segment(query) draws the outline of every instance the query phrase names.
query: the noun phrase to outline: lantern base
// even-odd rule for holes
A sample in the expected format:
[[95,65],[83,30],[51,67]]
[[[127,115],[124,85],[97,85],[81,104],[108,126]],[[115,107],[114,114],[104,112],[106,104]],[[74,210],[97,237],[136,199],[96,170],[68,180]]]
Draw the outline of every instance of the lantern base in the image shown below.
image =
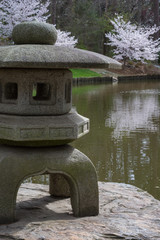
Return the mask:
[[[71,204],[73,209],[73,213],[75,217],[93,216],[98,215],[98,188],[96,172],[94,167],[91,161],[82,153],[76,149],[68,145],[64,145],[66,146],[47,148],[28,148],[0,146],[0,218],[0,224],[10,223],[16,220],[15,214],[16,196],[21,183],[27,178],[32,176],[44,174],[51,174],[52,185],[50,189],[50,194],[54,195],[53,189],[53,185],[56,184],[53,177],[55,173],[56,174],[60,175],[65,179],[68,184],[70,190],[71,200]],[[65,190],[62,192],[63,186],[59,185],[61,190],[61,196],[66,195]]]
[[54,146],[59,145],[63,145],[73,141],[89,132],[89,119],[79,115],[76,111],[72,109],[69,113],[63,115],[55,116],[24,116],[8,115],[0,114],[0,143],[15,146],[38,147]]

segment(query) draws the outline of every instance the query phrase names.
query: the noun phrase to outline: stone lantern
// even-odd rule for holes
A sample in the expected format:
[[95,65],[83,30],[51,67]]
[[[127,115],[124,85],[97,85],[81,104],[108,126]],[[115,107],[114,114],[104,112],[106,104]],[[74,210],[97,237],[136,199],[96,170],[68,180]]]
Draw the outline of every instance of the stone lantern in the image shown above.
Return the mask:
[[67,144],[89,132],[89,119],[82,116],[72,109],[72,74],[69,68],[122,68],[119,63],[107,57],[96,53],[72,48],[60,47],[53,45],[56,41],[56,31],[53,25],[37,22],[24,22],[16,26],[13,31],[13,38],[15,45],[0,47],[0,150],[0,223],[7,223],[15,221],[15,210],[16,198],[19,187],[23,180],[31,176],[49,173],[50,177],[50,194],[54,196],[71,196],[71,203],[73,210],[73,214],[78,217],[96,215],[98,214],[98,190],[96,172],[94,167],[90,160],[83,154]]

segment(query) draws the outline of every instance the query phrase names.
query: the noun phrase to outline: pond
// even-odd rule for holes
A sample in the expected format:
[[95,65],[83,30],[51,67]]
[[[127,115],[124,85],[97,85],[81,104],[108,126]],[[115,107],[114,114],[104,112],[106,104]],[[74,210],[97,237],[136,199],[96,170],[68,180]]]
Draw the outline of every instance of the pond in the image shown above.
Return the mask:
[[[89,118],[90,120],[90,133],[71,144],[89,157],[95,165],[97,172],[99,181],[128,183],[136,186],[151,193],[155,198],[160,199],[160,145],[160,82],[156,81],[146,81],[136,82],[137,81],[114,84],[96,85],[82,86],[73,88],[73,105],[76,106],[78,113]],[[44,177],[43,182],[48,180]]]
[[86,117],[90,118],[91,124],[90,133],[84,137],[76,141],[73,145],[88,156],[93,162],[96,168],[98,176],[98,180],[103,181],[129,183],[146,190],[159,200],[160,198],[160,126],[160,82],[144,82],[133,82],[92,86],[84,86],[73,89],[73,102],[76,106],[78,112]]

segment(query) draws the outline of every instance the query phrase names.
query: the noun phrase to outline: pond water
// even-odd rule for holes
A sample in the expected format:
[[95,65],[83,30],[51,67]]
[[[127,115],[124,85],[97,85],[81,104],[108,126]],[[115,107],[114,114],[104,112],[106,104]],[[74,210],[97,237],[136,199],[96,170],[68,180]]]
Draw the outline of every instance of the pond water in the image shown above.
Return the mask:
[[90,133],[82,138],[74,142],[73,145],[88,156],[93,162],[96,168],[98,176],[98,180],[103,181],[129,183],[146,190],[159,200],[160,198],[160,82],[130,82],[123,83],[92,86],[86,86],[78,87],[73,89],[73,102],[76,107],[78,112],[84,116],[90,118]]
[[[71,144],[89,157],[95,165],[97,172],[99,181],[128,183],[136,186],[151,193],[155,198],[160,199],[160,114],[160,82],[156,81],[136,82],[130,82],[113,84],[82,86],[73,88],[73,104],[76,108],[79,114],[90,118],[90,133],[83,137]],[[48,180],[44,177],[43,182]]]

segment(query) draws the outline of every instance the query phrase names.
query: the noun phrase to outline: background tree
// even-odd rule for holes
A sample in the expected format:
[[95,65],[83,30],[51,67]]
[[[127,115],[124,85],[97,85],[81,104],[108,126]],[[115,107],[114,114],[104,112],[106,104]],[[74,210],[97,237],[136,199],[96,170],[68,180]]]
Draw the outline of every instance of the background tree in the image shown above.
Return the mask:
[[[159,26],[159,0],[153,0],[153,5],[152,5],[154,20],[154,24],[157,26]],[[159,32],[158,31],[155,35],[155,39],[156,37],[158,40],[159,36]]]
[[99,52],[103,52],[103,48],[104,30],[103,30],[105,23],[104,25],[103,18],[103,14],[105,10],[105,1],[107,0],[93,0],[95,1],[89,0],[57,0],[56,3],[56,24],[57,28],[62,29],[62,30],[72,32],[72,34],[78,38],[78,47],[81,48],[87,49]]
[[105,40],[106,42],[105,34],[109,32],[112,28],[110,23],[110,19],[114,19],[115,13],[119,13],[125,16],[125,18],[133,23],[152,26],[154,24],[153,7],[153,0],[51,0],[52,6],[54,2],[54,11],[52,11],[50,15],[55,14],[57,15],[51,17],[51,22],[56,23],[57,27],[65,31],[69,31],[79,39],[78,47],[87,49],[106,54],[109,55],[110,48],[108,45],[104,45]]
[[159,0],[153,0],[153,1],[152,5],[153,3],[152,7],[154,16],[154,24],[158,26],[159,26]]
[[155,34],[159,29],[159,27],[154,27],[156,26],[150,27],[150,28],[137,26],[129,21],[128,22],[124,21],[123,17],[122,16],[118,16],[112,21],[111,19],[111,22],[114,28],[114,30],[106,35],[107,39],[108,37],[111,43],[107,43],[115,48],[114,49],[113,51],[116,59],[121,60],[123,60],[124,64],[125,66],[125,64],[128,59],[143,62],[147,60],[154,60],[158,58],[158,52],[160,51],[159,40],[154,40],[153,38],[153,34]]
[[56,17],[57,13],[56,15],[57,4],[57,0],[53,0],[55,1],[50,1],[50,6],[49,11],[50,9],[50,14],[51,14],[49,19],[50,23],[54,24],[55,26],[56,22]]
[[[115,13],[122,14],[126,20],[130,20],[131,22],[140,25],[153,26],[155,22],[158,26],[158,21],[154,19],[159,19],[159,16],[155,14],[159,14],[159,5],[158,0],[40,0],[39,1],[44,7],[47,1],[51,2],[47,8],[49,11],[50,15],[47,22],[57,25],[55,26],[63,31],[67,32],[71,32],[79,41],[77,47],[91,50],[102,53],[112,56],[109,52],[110,52],[110,45],[104,45],[105,40],[106,42],[105,34],[112,30],[112,26],[109,19],[114,19]],[[0,3],[5,2],[10,6],[15,1],[23,3],[23,2],[27,2],[27,7],[31,5],[32,10],[34,5],[29,3],[38,1],[38,0],[14,0],[10,1],[6,0],[0,0]],[[2,16],[2,11],[1,10],[0,15]],[[1,17],[0,22],[3,18]]]
[[78,42],[78,41],[73,35],[72,37],[70,32],[68,32],[62,31],[58,29],[57,32],[57,40],[55,44],[57,46],[62,46],[71,47],[75,47],[75,46]]

